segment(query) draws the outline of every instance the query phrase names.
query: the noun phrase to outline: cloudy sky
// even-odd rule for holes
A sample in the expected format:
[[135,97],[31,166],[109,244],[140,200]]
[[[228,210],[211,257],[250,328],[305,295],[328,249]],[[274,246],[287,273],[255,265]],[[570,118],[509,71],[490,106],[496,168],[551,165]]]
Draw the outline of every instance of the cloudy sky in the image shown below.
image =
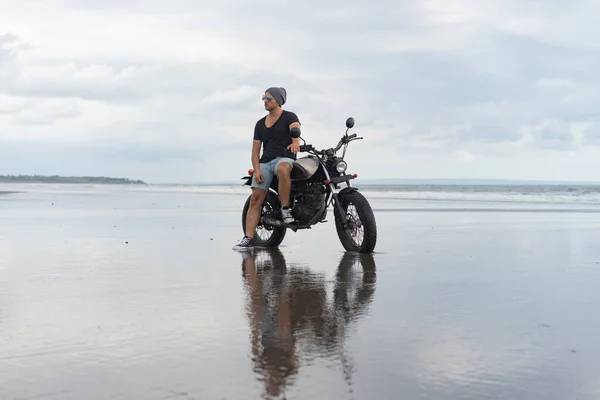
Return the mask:
[[260,97],[268,86],[284,86],[288,91],[287,109],[297,112],[303,124],[303,138],[317,147],[333,147],[343,132],[345,119],[352,115],[356,121],[355,132],[366,139],[351,143],[348,153],[349,170],[364,178],[483,178],[600,180],[599,71],[600,26],[595,23],[600,3],[590,0],[402,0],[342,1],[232,0],[214,1],[103,0],[0,0],[0,174],[113,175],[152,182],[235,181],[250,167],[250,152],[254,123],[265,114]]

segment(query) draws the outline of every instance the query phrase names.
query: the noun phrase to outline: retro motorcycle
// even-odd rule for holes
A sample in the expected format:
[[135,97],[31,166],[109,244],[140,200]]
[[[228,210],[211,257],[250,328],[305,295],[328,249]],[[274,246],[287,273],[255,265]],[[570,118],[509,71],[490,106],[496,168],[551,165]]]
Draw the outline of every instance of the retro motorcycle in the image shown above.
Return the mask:
[[[376,219],[368,201],[356,187],[351,186],[350,181],[357,178],[357,174],[347,174],[347,164],[344,159],[348,145],[352,141],[362,139],[355,134],[348,135],[348,130],[354,126],[355,120],[351,117],[346,120],[346,132],[340,139],[335,148],[316,150],[312,145],[301,139],[304,144],[300,146],[300,152],[306,152],[310,154],[294,161],[291,173],[290,207],[296,222],[286,225],[281,216],[281,205],[278,194],[278,180],[276,175],[269,188],[261,209],[261,214],[255,236],[256,245],[260,247],[276,247],[280,245],[289,229],[295,232],[300,229],[311,229],[313,225],[326,222],[328,206],[332,203],[336,229],[340,242],[347,251],[370,253],[374,250],[377,239]],[[247,215],[251,196],[246,200],[242,213],[242,229],[245,233]],[[240,178],[245,181],[243,185],[251,185],[254,170],[250,169],[247,176]],[[292,132],[292,137],[299,137],[299,131]],[[343,146],[343,152],[341,156],[336,155]],[[339,190],[342,183],[347,185]]]

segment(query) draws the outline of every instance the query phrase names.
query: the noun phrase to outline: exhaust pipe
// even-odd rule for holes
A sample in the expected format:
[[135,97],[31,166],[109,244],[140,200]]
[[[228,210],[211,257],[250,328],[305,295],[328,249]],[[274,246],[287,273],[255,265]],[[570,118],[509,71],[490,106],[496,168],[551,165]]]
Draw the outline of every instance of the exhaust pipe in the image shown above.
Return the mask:
[[262,216],[261,221],[263,224],[266,224],[279,227],[283,227],[285,225],[282,220],[278,220],[272,217],[263,217]]

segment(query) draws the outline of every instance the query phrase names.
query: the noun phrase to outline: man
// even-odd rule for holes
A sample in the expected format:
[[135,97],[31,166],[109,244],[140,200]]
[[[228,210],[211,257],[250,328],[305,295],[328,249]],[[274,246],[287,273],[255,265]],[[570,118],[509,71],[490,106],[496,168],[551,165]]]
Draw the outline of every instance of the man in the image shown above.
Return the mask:
[[[300,121],[295,113],[281,109],[286,102],[287,92],[283,87],[272,87],[266,90],[262,98],[268,114],[255,124],[251,159],[254,172],[251,185],[252,193],[246,221],[246,229],[245,236],[235,248],[252,247],[254,234],[259,221],[262,205],[271,184],[275,175],[279,178],[278,190],[282,207],[282,215],[284,223],[291,223],[295,220],[289,207],[291,186],[291,170],[300,146],[300,138],[292,138],[290,131],[295,128],[300,130]],[[263,153],[260,157],[261,144],[263,148]]]

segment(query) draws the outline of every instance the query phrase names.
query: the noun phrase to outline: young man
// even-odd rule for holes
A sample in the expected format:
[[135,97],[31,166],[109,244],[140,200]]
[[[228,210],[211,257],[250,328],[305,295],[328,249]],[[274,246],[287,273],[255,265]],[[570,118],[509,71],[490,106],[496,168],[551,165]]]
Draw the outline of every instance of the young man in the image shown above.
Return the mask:
[[[251,185],[252,193],[246,221],[246,229],[245,236],[235,248],[252,247],[254,234],[259,221],[261,208],[266,195],[275,175],[279,178],[278,190],[282,207],[282,216],[285,223],[295,222],[289,207],[291,184],[291,170],[301,143],[300,138],[292,138],[290,130],[294,128],[300,129],[300,121],[295,113],[281,109],[286,102],[287,92],[283,87],[270,87],[263,96],[264,107],[269,113],[258,121],[255,126],[251,158],[254,171]],[[263,153],[260,157],[261,144],[263,148]]]

